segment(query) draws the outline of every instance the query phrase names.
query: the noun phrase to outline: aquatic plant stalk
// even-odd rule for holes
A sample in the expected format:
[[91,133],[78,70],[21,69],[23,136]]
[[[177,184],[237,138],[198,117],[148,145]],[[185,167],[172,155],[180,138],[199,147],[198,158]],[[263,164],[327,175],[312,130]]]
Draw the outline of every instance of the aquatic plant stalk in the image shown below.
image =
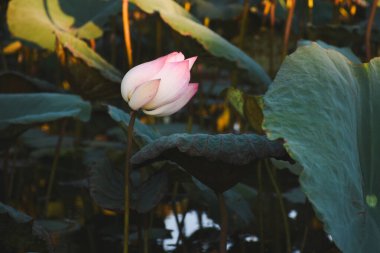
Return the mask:
[[287,55],[288,47],[289,40],[292,23],[296,2],[296,0],[288,0],[291,4],[288,11],[288,14],[286,22],[284,37],[284,41],[283,56],[284,57]]
[[46,216],[48,213],[48,209],[49,201],[51,197],[52,188],[53,186],[53,182],[55,181],[55,177],[57,169],[60,156],[61,148],[64,135],[68,119],[66,118],[62,120],[62,121],[60,132],[55,149],[55,151],[53,161],[50,172],[50,174],[48,182],[48,186],[46,195],[45,199],[46,201],[45,212]]
[[281,212],[284,225],[286,244],[287,253],[291,253],[291,246],[290,231],[288,222],[287,215],[283,199],[282,194],[278,185],[273,171],[275,169],[266,159],[266,165],[270,179],[271,182],[276,193],[276,195],[278,199]]
[[259,162],[257,168],[258,191],[258,195],[257,196],[259,201],[258,208],[258,216],[259,228],[260,248],[260,253],[264,253],[265,249],[264,246],[264,223],[263,216],[262,199],[263,190],[262,175],[262,162]]
[[[179,235],[178,236],[178,244],[181,240],[183,245],[185,237],[185,236],[183,233],[183,227],[179,219],[179,217],[176,206],[176,202],[175,200],[177,196],[178,192],[178,188],[179,186],[178,182],[175,182],[173,188],[172,193],[171,206],[175,220],[177,227]],[[177,246],[178,248],[178,245]]]
[[122,12],[123,22],[124,36],[127,54],[129,67],[132,67],[133,65],[132,51],[131,38],[130,31],[129,16],[129,12],[128,7],[129,1],[127,0],[122,0]]
[[128,253],[129,235],[129,201],[130,203],[129,194],[129,186],[130,164],[130,160],[132,149],[133,129],[136,116],[136,112],[132,110],[130,114],[130,119],[127,132],[127,142],[126,161],[124,179],[125,186],[124,187],[124,196],[125,200],[124,207],[124,244],[123,253]]
[[372,3],[370,15],[368,20],[366,32],[365,36],[365,40],[366,56],[368,62],[372,57],[371,50],[371,37],[373,24],[376,11],[378,4],[378,0],[374,0]]
[[226,253],[227,251],[227,242],[228,222],[228,218],[226,205],[224,197],[222,193],[218,193],[217,196],[219,201],[219,205],[221,224],[220,239],[219,252],[222,253]]

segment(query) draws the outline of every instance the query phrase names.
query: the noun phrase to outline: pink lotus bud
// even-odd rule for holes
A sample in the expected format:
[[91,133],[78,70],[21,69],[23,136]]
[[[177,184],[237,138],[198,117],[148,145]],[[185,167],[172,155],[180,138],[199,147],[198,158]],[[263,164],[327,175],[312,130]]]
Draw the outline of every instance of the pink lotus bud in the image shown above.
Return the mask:
[[122,81],[121,86],[121,93],[123,98],[133,110],[143,109],[146,114],[157,116],[165,116],[173,114],[185,106],[198,90],[198,83],[189,83],[190,79],[190,71],[197,57],[185,59],[184,55],[180,52],[174,52],[149,62],[144,63],[134,67],[127,72]]

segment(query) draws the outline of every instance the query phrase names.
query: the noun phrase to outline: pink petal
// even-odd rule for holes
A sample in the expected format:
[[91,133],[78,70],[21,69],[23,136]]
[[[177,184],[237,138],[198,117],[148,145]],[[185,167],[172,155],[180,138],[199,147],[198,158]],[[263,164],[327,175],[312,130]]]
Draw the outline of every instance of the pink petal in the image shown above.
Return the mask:
[[170,59],[178,57],[178,52],[174,52],[167,55],[159,58],[155,60],[144,63],[136,66],[129,70],[124,77],[121,84],[121,93],[124,100],[128,102],[130,98],[133,91],[140,85],[150,80],[157,79],[153,77],[158,74],[164,66],[166,62]]
[[156,109],[150,111],[148,110],[143,110],[146,114],[150,115],[159,116],[167,116],[172,114],[178,111],[187,104],[190,99],[194,96],[198,89],[198,84],[196,83],[193,83],[189,84],[185,92],[176,100],[168,104],[166,104]]
[[197,56],[193,57],[187,59],[189,62],[189,69],[190,71],[197,58]]
[[148,103],[145,107],[145,109],[154,109],[161,106],[165,104],[171,103],[173,101],[179,96],[181,91],[187,86],[190,80],[190,72],[188,66],[189,62],[187,60],[179,62],[166,63],[162,70],[155,78],[161,78],[160,86],[156,95],[153,100]]
[[131,98],[128,103],[130,107],[134,110],[138,110],[146,104],[153,99],[157,92],[160,84],[160,79],[156,79],[147,82],[137,87],[133,93],[132,94]]
[[168,54],[167,62],[177,62],[185,60],[185,59],[184,55],[180,52],[175,52],[171,53],[169,56]]

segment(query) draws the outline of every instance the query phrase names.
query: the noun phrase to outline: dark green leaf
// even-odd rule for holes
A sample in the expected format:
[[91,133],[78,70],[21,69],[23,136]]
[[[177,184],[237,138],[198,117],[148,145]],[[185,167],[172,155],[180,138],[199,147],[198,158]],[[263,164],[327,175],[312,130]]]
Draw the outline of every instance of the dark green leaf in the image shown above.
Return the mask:
[[[332,45],[330,45],[320,40],[318,40],[314,43],[316,43],[323,48],[328,49],[332,49],[337,51],[342,54],[346,57],[352,62],[356,64],[360,64],[361,62],[361,60],[354,54],[350,48],[344,47],[336,47]],[[298,47],[303,46],[307,46],[311,45],[312,41],[306,40],[302,40],[298,41]]]
[[67,117],[74,117],[84,121],[89,120],[91,111],[91,105],[77,96],[73,95],[50,93],[39,93],[35,94],[0,94],[0,131],[12,125],[22,125],[45,122]]
[[305,195],[300,187],[296,187],[298,188],[294,188],[282,194],[284,198],[290,202],[298,204],[304,204],[306,201],[306,195]]
[[269,141],[266,137],[252,134],[235,135],[231,134],[210,135],[204,134],[176,134],[162,137],[145,146],[132,157],[131,162],[134,164],[145,164],[160,160],[169,160],[177,163],[202,182],[217,192],[223,192],[237,183],[245,174],[249,170],[253,168],[252,164],[257,160],[271,157],[286,158],[286,152],[283,148],[280,142]]
[[90,192],[92,197],[98,205],[105,209],[118,210],[124,210],[124,175],[121,170],[117,169],[113,166],[111,162],[104,152],[99,150],[87,152],[85,156],[84,163],[89,169],[90,173]]
[[[21,135],[19,139],[26,145],[29,147],[41,149],[39,148],[54,148],[57,144],[59,136],[55,135],[50,135],[44,132],[43,132],[39,129],[29,129]],[[62,141],[62,147],[73,147],[74,142],[74,138],[67,136],[65,136]]]
[[132,198],[131,204],[131,208],[141,213],[145,213],[149,211],[158,204],[167,192],[168,188],[168,174],[162,171],[154,174],[150,176],[147,180],[143,182],[134,189],[133,190],[131,200]]
[[290,163],[289,161],[286,161],[274,159],[272,157],[271,162],[277,169],[287,169],[294,174],[299,176],[302,173],[303,169],[301,165],[297,162]]
[[[114,210],[124,210],[124,173],[114,167],[103,151],[98,150],[88,152],[85,159],[85,163],[90,169],[90,192],[96,203],[103,208]],[[145,182],[140,182],[140,178],[134,180],[131,176],[130,188],[131,194],[131,202],[130,208],[134,209],[139,212],[144,213],[149,211],[158,204],[167,191],[168,177],[165,172],[158,172],[151,175]]]
[[[33,218],[17,210],[10,206],[4,204],[0,202],[0,245],[6,249],[2,248],[2,250],[8,249],[12,251],[16,252],[27,249],[42,252],[48,252],[49,245],[51,242],[47,231],[43,229],[41,225],[34,221],[33,222]],[[49,252],[52,252],[51,248]]]

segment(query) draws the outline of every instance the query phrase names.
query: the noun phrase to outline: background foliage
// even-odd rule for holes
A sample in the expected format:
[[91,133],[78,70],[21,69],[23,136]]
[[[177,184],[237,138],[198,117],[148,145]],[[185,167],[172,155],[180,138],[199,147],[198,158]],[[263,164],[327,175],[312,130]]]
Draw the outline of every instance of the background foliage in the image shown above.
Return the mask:
[[[139,114],[134,128],[131,185],[131,225],[130,248],[134,252],[218,252],[220,212],[217,194],[225,199],[228,213],[229,252],[379,252],[380,211],[378,206],[379,180],[377,151],[380,144],[377,129],[379,105],[379,60],[372,58],[378,55],[380,14],[376,11],[371,28],[370,12],[377,9],[377,2],[330,0],[285,1],[255,0],[130,0],[130,22],[134,65],[139,64],[173,51],[182,51],[187,56],[198,55],[191,79],[200,83],[200,90],[190,104],[171,117],[155,118]],[[120,80],[129,68],[124,43],[121,1],[29,0],[1,0],[0,5],[0,181],[0,248],[5,252],[120,252],[122,247],[122,223],[125,152],[127,140],[125,132],[130,120],[129,109],[120,96]],[[170,216],[174,220],[178,236],[167,228]],[[196,217],[191,233],[186,233],[190,216]],[[175,240],[168,246],[170,237]],[[211,226],[206,221],[212,219]]]

